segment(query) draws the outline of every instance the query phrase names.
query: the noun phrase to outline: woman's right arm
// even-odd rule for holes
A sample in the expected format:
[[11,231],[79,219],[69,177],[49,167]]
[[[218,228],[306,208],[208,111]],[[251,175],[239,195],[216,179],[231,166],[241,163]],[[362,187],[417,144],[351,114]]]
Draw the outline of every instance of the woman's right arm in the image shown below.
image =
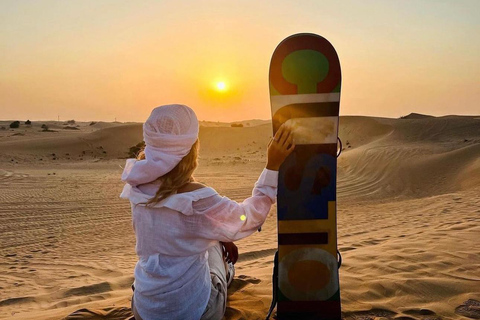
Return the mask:
[[256,182],[251,197],[239,203],[226,197],[222,197],[217,194],[208,198],[200,200],[195,203],[194,208],[199,214],[194,218],[198,228],[196,232],[200,236],[214,240],[226,242],[232,242],[244,238],[253,233],[263,224],[276,198],[278,179],[278,169],[285,159],[294,150],[293,138],[289,129],[282,125],[268,146],[267,159],[267,165]]
[[244,238],[253,233],[263,224],[270,210],[273,203],[275,204],[278,178],[278,171],[264,169],[256,183],[251,196],[242,202],[237,202],[226,197],[223,197],[217,194],[207,198],[199,200],[194,204],[194,208],[197,213],[193,217],[198,228],[195,233],[204,238],[226,242],[232,242]]

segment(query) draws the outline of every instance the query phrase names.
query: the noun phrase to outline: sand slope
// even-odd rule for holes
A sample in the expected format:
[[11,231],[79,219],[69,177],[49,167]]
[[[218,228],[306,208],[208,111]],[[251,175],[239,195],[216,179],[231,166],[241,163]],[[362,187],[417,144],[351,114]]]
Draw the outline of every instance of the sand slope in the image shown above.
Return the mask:
[[[480,144],[479,135],[480,123],[478,119],[470,118],[446,117],[447,118],[425,118],[418,120],[410,120],[376,119],[378,124],[359,128],[355,132],[360,136],[374,137],[370,132],[362,132],[362,128],[367,128],[376,134],[374,139],[366,144],[362,141],[351,143],[352,148],[339,159],[339,178],[341,186],[338,193],[350,197],[371,198],[402,197],[423,197],[457,190],[463,186],[472,186],[478,182],[479,177],[474,175],[460,174],[463,170],[475,170],[473,162],[477,160],[480,150]],[[349,130],[347,124],[343,131]],[[383,129],[383,134],[377,134]]]
[[0,135],[0,147],[5,151],[0,154],[0,159],[10,161],[13,159],[18,162],[38,162],[51,160],[62,161],[76,161],[96,159],[115,159],[128,157],[128,148],[136,144],[142,140],[142,124],[124,124],[108,125],[104,123],[98,123],[92,126],[82,126],[75,130],[71,130],[59,129],[54,132],[44,132],[35,128],[23,128],[17,129],[13,132],[24,134],[20,136],[4,135]]
[[[346,319],[451,319],[480,318],[480,245],[480,119],[473,117],[412,117],[393,119],[363,117],[341,117],[340,134],[344,149],[338,163],[338,237],[344,263],[340,271],[342,307]],[[133,267],[136,261],[129,205],[117,197],[122,187],[119,177],[128,149],[142,139],[141,124],[78,123],[78,129],[64,129],[63,123],[48,123],[58,132],[39,132],[41,123],[12,130],[0,130],[0,318],[25,319],[126,319],[131,316],[129,308]],[[265,148],[271,136],[271,125],[252,121],[252,125],[238,128],[214,124],[202,126],[200,131],[201,157],[196,177],[231,198],[241,200],[247,197],[265,162]],[[230,290],[226,319],[263,319],[270,304],[272,260],[276,245],[276,220],[274,207],[261,232],[239,242],[241,255],[237,267],[237,275]]]

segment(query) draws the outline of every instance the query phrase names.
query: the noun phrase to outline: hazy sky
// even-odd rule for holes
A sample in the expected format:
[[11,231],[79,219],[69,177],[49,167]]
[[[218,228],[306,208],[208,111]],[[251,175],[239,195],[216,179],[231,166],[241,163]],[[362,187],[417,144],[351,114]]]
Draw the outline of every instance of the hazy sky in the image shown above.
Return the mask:
[[[454,114],[480,114],[480,0],[381,0],[221,1],[217,0],[193,1],[170,0],[142,1],[104,0],[53,1],[0,0],[0,119],[59,119],[122,121],[144,121],[154,106],[171,103],[183,103],[192,107],[201,120],[228,121],[257,118],[270,119],[270,108],[267,76],[271,55],[278,43],[291,34],[302,32],[318,33],[328,39],[335,47],[340,58],[343,76],[341,114],[395,117],[415,112],[437,115]],[[215,90],[217,81],[224,81],[227,89],[222,92]]]

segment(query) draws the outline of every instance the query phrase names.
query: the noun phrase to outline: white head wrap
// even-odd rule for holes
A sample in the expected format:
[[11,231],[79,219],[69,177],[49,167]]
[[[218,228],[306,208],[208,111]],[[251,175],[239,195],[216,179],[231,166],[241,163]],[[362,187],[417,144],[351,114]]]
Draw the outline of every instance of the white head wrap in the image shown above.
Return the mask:
[[128,159],[121,179],[132,187],[151,182],[171,171],[180,161],[184,157],[188,154],[192,146],[198,138],[199,126],[198,120],[193,110],[184,105],[173,104],[162,106],[155,108],[143,126],[143,133],[145,144],[145,160]]

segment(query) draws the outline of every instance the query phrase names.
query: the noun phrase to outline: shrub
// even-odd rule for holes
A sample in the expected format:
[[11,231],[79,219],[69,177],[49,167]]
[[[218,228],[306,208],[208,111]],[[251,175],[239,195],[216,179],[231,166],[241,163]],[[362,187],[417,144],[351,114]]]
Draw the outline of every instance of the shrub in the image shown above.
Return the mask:
[[20,123],[19,121],[15,121],[10,124],[10,128],[19,128],[20,124]]
[[46,124],[42,124],[41,128],[44,129],[41,131],[48,131],[49,129],[49,128]]
[[31,121],[29,120],[28,119],[25,123],[25,125],[31,125]]
[[43,132],[59,132],[55,130],[51,130],[47,127],[49,126],[45,126],[42,131]]
[[72,125],[75,124],[75,120],[71,119],[73,120],[68,120],[67,123],[68,124]]
[[128,154],[129,158],[136,158],[140,151],[144,149],[145,145],[145,143],[146,142],[142,141],[140,142],[134,146],[130,147],[129,150]]
[[89,125],[91,126],[96,124],[98,122],[92,121]]
[[243,127],[243,124],[241,123],[236,124],[238,123],[233,123],[232,122],[231,127]]

